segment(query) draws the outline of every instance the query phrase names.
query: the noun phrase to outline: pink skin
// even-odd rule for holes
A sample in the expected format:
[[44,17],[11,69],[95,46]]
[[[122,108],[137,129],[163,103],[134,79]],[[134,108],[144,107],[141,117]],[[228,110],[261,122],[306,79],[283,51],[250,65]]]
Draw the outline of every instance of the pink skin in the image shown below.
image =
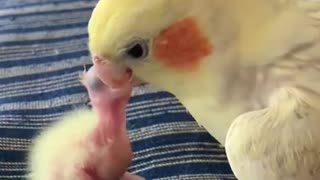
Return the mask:
[[96,69],[96,73],[99,78],[102,81],[106,84],[107,84],[113,87],[119,87],[128,82],[132,77],[132,70],[125,66],[124,65],[109,63],[109,61],[100,56],[96,55],[92,55],[92,61]]
[[[87,89],[91,102],[94,111],[97,115],[98,119],[98,124],[95,131],[89,136],[88,140],[90,143],[82,145],[87,147],[90,158],[84,162],[84,163],[79,169],[79,180],[141,180],[144,179],[126,172],[127,168],[131,162],[132,156],[132,152],[127,133],[125,121],[125,109],[129,99],[132,88],[131,77],[131,73],[119,84],[115,87],[111,87],[107,84],[101,81],[96,75],[97,66],[95,65],[83,76],[83,82]],[[103,72],[104,76],[110,78],[107,70]]]

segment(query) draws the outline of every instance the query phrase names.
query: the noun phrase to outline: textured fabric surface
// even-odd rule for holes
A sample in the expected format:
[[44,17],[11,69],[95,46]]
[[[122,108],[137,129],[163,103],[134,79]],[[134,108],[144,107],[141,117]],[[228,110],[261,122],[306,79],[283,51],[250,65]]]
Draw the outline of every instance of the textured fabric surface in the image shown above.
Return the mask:
[[[91,64],[87,48],[87,37],[86,26],[92,10],[96,2],[91,0],[0,0],[0,180],[11,179],[24,179],[26,171],[26,154],[32,138],[37,132],[57,120],[65,112],[84,105],[88,102],[87,93],[78,80],[79,73],[83,71],[83,66]],[[129,170],[150,179],[168,180],[173,179],[191,179],[198,180],[233,179],[224,151],[219,145],[204,129],[200,128],[184,108],[174,97],[167,93],[153,90],[149,86],[136,87],[133,96],[127,109],[127,119],[130,138],[132,142],[135,158]]]

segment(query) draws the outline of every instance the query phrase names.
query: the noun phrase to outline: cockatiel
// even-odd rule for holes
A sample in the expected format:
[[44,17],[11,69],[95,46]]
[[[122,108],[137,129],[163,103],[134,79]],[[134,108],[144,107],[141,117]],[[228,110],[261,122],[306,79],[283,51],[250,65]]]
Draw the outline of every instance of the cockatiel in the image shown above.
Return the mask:
[[97,67],[97,75],[103,82],[111,82],[110,78],[104,75],[103,66],[113,66],[114,77],[122,78],[126,68],[130,68],[140,78],[175,95],[187,108],[199,124],[208,130],[221,144],[226,146],[227,155],[235,175],[241,180],[316,180],[320,179],[320,119],[320,49],[320,0],[237,0],[233,1],[207,0],[100,0],[94,10],[88,26],[89,38],[89,47],[94,63]]
[[30,152],[29,159],[30,180],[127,180],[140,180],[143,179],[125,172],[132,158],[132,153],[127,134],[125,123],[125,108],[130,96],[131,88],[131,84],[127,76],[121,85],[116,88],[109,87],[108,85],[102,83],[95,75],[94,67],[83,75],[82,81],[88,90],[93,110],[83,109],[76,110],[68,114],[60,121],[54,124],[46,130],[41,133],[35,140]]

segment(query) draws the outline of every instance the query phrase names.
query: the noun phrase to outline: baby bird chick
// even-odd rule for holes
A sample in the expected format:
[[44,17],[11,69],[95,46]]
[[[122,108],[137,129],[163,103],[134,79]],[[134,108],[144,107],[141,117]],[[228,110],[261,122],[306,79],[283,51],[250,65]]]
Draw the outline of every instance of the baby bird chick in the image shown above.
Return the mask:
[[50,127],[42,132],[35,138],[34,143],[29,154],[29,180],[138,180],[143,178],[126,173],[127,168],[131,162],[132,156],[132,152],[127,133],[125,121],[125,109],[129,99],[132,88],[131,78],[127,78],[121,86],[122,87],[113,88],[103,83],[96,75],[94,65],[88,72],[83,74],[82,81],[88,91],[92,106],[92,110],[83,108],[69,113],[62,118],[62,120],[55,123]]

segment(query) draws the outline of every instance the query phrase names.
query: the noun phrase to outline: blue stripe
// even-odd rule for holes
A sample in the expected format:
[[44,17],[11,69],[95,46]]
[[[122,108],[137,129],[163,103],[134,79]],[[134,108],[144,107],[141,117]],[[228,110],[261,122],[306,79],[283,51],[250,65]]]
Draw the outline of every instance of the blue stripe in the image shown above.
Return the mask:
[[10,170],[7,171],[3,170],[5,171],[0,171],[0,175],[5,174],[5,176],[13,176],[13,177],[11,178],[7,177],[5,178],[0,176],[1,178],[1,180],[13,180],[11,179],[17,180],[17,178],[15,177],[14,176],[22,176],[25,175],[26,172],[23,170],[18,170],[14,171]]
[[[79,82],[74,80],[76,79],[63,80],[65,79],[59,79],[59,80],[58,84],[57,82],[54,81],[52,82],[48,80],[50,82],[45,84],[44,85],[39,83],[40,84],[35,84],[35,83],[27,87],[21,87],[21,84],[10,85],[10,87],[4,90],[2,89],[0,89],[0,94],[3,93],[7,93],[10,88],[10,91],[14,90],[17,94],[17,91],[24,91],[25,94],[28,89],[29,91],[35,88],[37,88],[36,92],[37,91],[40,91],[46,89],[51,88],[53,86],[57,86],[59,83],[59,86],[65,84],[74,84],[74,82]],[[40,90],[40,86],[42,89]],[[34,89],[33,91],[35,91]]]
[[[95,0],[51,0],[48,2],[41,2],[31,3],[27,3],[23,4],[19,3],[19,5],[5,6],[0,7],[0,11],[2,9],[10,9],[21,8],[35,6],[41,6],[51,4],[59,5],[65,3],[72,3],[81,1],[84,2],[89,1],[87,2],[97,1]],[[4,0],[6,1],[8,0]]]
[[[177,122],[185,122],[194,121],[192,117],[189,115],[185,113],[169,113],[171,114],[166,114],[164,117],[163,115],[157,116],[153,116],[147,119],[151,119],[148,121],[144,118],[139,118],[135,120],[127,122],[127,127],[130,129],[135,129],[148,126],[153,125],[164,123]],[[79,105],[85,105],[85,103],[81,103],[83,104],[65,105],[54,107],[47,108],[31,109],[24,109],[5,111],[0,111],[1,116],[2,115],[10,115],[12,114],[24,117],[25,114],[29,115],[47,115],[59,113],[63,112],[66,109],[70,110],[73,106],[75,107],[79,107]],[[87,93],[87,92],[84,87],[82,87],[83,93]],[[127,118],[134,117],[136,116],[131,116],[127,115]],[[88,99],[84,99],[83,102],[89,101],[88,100]],[[152,109],[150,106],[149,108],[145,108],[148,109]],[[146,121],[145,124],[142,122]],[[153,107],[156,108],[158,107]]]
[[86,106],[85,105],[85,103],[74,103],[76,104],[72,104],[60,106],[47,108],[32,109],[28,109],[10,110],[0,111],[0,114],[6,115],[10,115],[12,114],[24,116],[25,114],[32,115],[43,115],[58,114],[65,113],[63,112],[74,110],[78,108]]
[[[208,160],[215,161],[219,160],[220,161],[219,164],[228,164],[227,159],[225,156],[223,159],[217,159],[208,157],[208,155],[205,157],[182,157],[184,158],[173,160],[175,159],[159,159],[159,157],[152,156],[161,162],[157,162],[157,163],[162,164],[172,164],[174,162],[180,162],[180,163],[184,161],[191,160],[198,160],[203,161],[204,164],[206,164]],[[136,170],[148,167],[151,165],[149,164],[145,165],[143,165],[138,168],[132,168],[132,170]],[[183,155],[184,154],[180,154],[180,156]],[[175,156],[178,157],[179,157],[179,156]],[[220,162],[223,161],[225,162]],[[161,168],[163,167],[158,167]],[[191,162],[190,164],[192,164]],[[218,164],[217,162],[216,164]],[[211,153],[212,155],[212,152]]]
[[[34,135],[35,131],[34,130],[22,129],[14,129],[0,128],[0,136],[3,138],[16,138],[29,139],[33,138],[35,134]],[[22,120],[21,125],[23,122]]]
[[[185,113],[163,113],[165,114],[158,115],[154,115],[150,117],[140,118],[134,119],[136,120],[128,121],[127,127],[130,129],[137,129],[154,125],[166,123],[183,122],[189,122],[194,120],[191,116]],[[136,117],[134,116],[128,116],[128,118],[131,117]]]
[[[180,110],[179,111],[183,110],[187,111],[186,110],[180,103],[176,102],[168,101],[170,104],[169,106],[168,104],[164,105],[160,104],[156,106],[152,106],[151,108],[146,108],[146,107],[138,105],[138,106],[132,106],[136,108],[129,108],[127,111],[127,113],[135,113],[141,111],[142,111],[146,114],[149,114],[159,112],[159,111],[153,108],[160,109],[166,114],[170,114],[172,113],[168,111],[176,110]],[[171,109],[172,106],[173,107],[173,106],[175,107]],[[150,103],[151,104],[146,104],[148,105],[152,104]],[[140,106],[139,110],[138,108]],[[182,113],[185,114],[185,112]],[[169,108],[167,108],[168,106]]]
[[137,95],[133,97],[130,99],[130,103],[132,103],[151,100],[157,101],[155,100],[158,99],[174,97],[173,95],[167,92],[161,91],[163,92],[156,92],[148,93],[140,95]]
[[0,68],[8,68],[26,66],[37,65],[49,63],[64,61],[67,59],[74,59],[79,58],[85,56],[89,56],[89,52],[87,50],[85,51],[80,51],[76,52],[68,53],[57,55],[44,57],[28,59],[13,60],[7,61],[0,61]]
[[79,85],[78,87],[64,88],[57,90],[49,92],[32,94],[28,95],[18,96],[6,98],[0,98],[0,104],[11,103],[17,102],[21,103],[25,102],[40,101],[49,100],[54,98],[61,97],[68,95],[71,95],[85,93],[86,91],[84,87]]
[[[25,151],[0,151],[1,162],[20,162],[26,159],[27,152]],[[0,173],[0,175],[5,175],[2,173]]]
[[42,44],[47,44],[61,42],[76,40],[86,39],[88,38],[88,34],[81,34],[77,35],[64,37],[62,37],[51,39],[45,39],[33,40],[15,41],[8,41],[0,42],[0,46],[23,46],[27,45]]
[[26,33],[42,31],[47,31],[47,32],[60,30],[65,29],[70,29],[74,28],[87,27],[88,23],[86,22],[82,22],[84,23],[77,23],[61,25],[51,26],[36,27],[32,28],[22,28],[14,29],[2,30],[1,29],[0,34],[4,34],[21,33]]
[[[163,108],[168,107],[177,106],[181,105],[179,106],[182,107],[184,109],[182,104],[178,101],[172,100],[167,100],[169,101],[160,102],[163,103],[165,102],[168,103],[168,104],[165,105],[157,105],[157,108]],[[152,109],[147,109],[144,107],[140,109],[143,110],[153,113],[151,112],[155,112],[152,107]],[[136,109],[127,109],[129,110],[126,112],[130,113],[135,112],[138,110]],[[131,98],[130,103],[134,103],[135,101],[136,100],[132,100],[137,96],[135,96]],[[159,99],[159,97],[155,96],[153,97]],[[180,107],[179,110],[181,110]],[[167,105],[169,104],[170,104],[171,105]]]
[[58,10],[54,11],[35,12],[30,13],[14,14],[0,16],[0,19],[5,19],[9,18],[11,20],[15,20],[15,19],[20,17],[27,18],[31,16],[49,15],[60,15],[64,13],[74,13],[86,11],[90,11],[89,12],[93,10],[93,7],[87,7],[83,8],[76,9]]
[[[158,155],[146,156],[146,158],[142,158],[138,160],[134,160],[133,163],[136,164],[142,163],[145,162],[150,162],[155,159],[165,159],[169,158],[182,156],[189,155],[204,155],[209,156],[205,159],[223,160],[227,160],[225,156],[218,156],[221,155],[225,155],[225,153],[224,151],[210,150],[212,148],[206,148],[206,150],[194,150],[192,151],[182,150],[178,152],[168,153],[170,152],[168,152],[164,154]],[[196,145],[191,145],[187,147],[185,146],[182,148],[192,148],[192,147],[196,148]],[[197,158],[202,158],[200,157],[194,157]],[[212,155],[214,154],[215,156]],[[150,154],[152,154],[151,152]],[[141,168],[140,166],[139,168]]]
[[25,122],[23,121],[29,122],[30,119],[30,122],[35,120],[37,121],[39,120],[48,121],[43,119],[45,118],[55,118],[59,115],[56,115],[49,117],[51,115],[45,116],[48,114],[42,114],[41,116],[37,116],[33,115],[35,116],[25,115],[11,115],[13,114],[8,115],[0,114],[0,121],[6,121],[10,122],[12,120],[8,120],[8,118],[12,119],[16,122],[21,121]]
[[[222,174],[227,174],[231,172],[231,170],[230,166],[226,163],[183,163],[185,164],[173,165],[173,164],[166,166],[158,168],[152,168],[148,170],[137,174],[146,178],[146,180],[150,180],[158,178],[174,176],[178,176],[175,178],[179,179],[179,175],[190,175],[195,174],[193,175],[199,174],[201,178],[201,174]],[[216,176],[221,180],[237,180],[234,178],[230,178],[228,179],[223,176],[219,177],[218,175]]]
[[[163,135],[145,139],[137,141],[132,142],[133,150],[135,152],[145,150],[145,148],[150,147],[158,147],[167,145],[171,145],[188,142],[189,143],[217,143],[217,141],[209,134],[205,132],[189,133],[184,133],[172,134],[175,132],[170,132],[172,133],[167,135]],[[148,143],[152,143],[152,146],[149,144]],[[179,119],[176,116],[175,119]]]
[[[37,79],[37,80],[42,79],[50,78],[51,77],[60,76],[64,74],[70,74],[79,71],[79,73],[83,71],[84,67],[82,66],[76,66],[76,67],[61,69],[55,71],[40,73],[28,75],[22,75],[13,77],[5,78],[0,79],[0,84],[7,84],[15,82],[15,83],[19,82],[30,81]],[[90,65],[86,65],[86,69],[90,69],[88,68],[92,66],[90,63]]]

